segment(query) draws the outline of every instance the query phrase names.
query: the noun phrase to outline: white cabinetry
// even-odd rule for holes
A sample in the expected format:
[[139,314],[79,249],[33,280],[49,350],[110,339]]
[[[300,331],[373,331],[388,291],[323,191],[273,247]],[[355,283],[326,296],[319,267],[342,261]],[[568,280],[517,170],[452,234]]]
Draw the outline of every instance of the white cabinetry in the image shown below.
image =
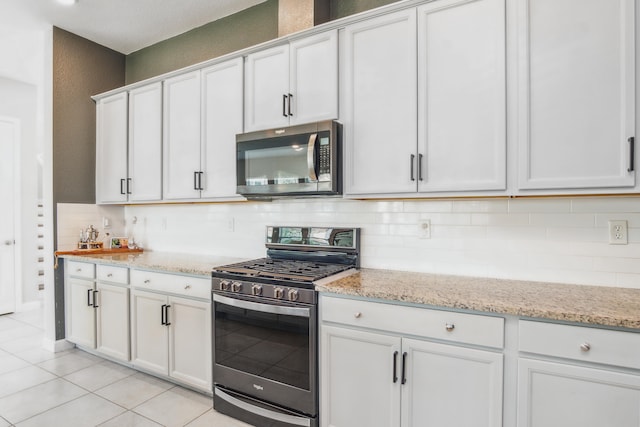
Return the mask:
[[337,31],[333,30],[291,41],[290,43],[249,54],[246,59],[245,96],[245,131],[251,131],[338,118],[338,70]]
[[95,301],[95,264],[67,261],[65,265],[65,317],[66,339],[78,345],[90,348],[95,348],[95,338],[96,334],[95,325],[95,311],[93,302]]
[[127,103],[128,95],[126,91],[98,100],[96,106],[96,203],[122,203],[127,201],[126,186],[128,177],[127,172]]
[[[519,348],[521,355],[518,364],[518,427],[600,427],[604,426],[633,427],[640,425],[640,375],[631,372],[626,368],[640,369],[640,334],[635,333],[526,321],[519,321]],[[550,358],[563,358],[554,360],[540,360]]]
[[518,188],[522,190],[531,189],[561,189],[633,187],[635,183],[635,171],[630,171],[631,153],[629,138],[635,136],[635,2],[631,0],[518,0]]
[[133,289],[131,295],[131,333],[132,361],[135,366],[156,373],[169,376],[185,384],[208,392],[212,390],[211,320],[210,279],[142,271],[132,269],[131,278]]
[[385,195],[506,190],[505,12],[505,0],[444,0],[427,4],[417,8],[393,13],[347,26],[341,41],[341,118],[345,126],[345,192],[349,195]]
[[[359,425],[387,427],[392,426],[436,426],[440,427],[470,425],[481,427],[498,427],[502,425],[502,393],[503,355],[499,352],[431,342],[427,339],[445,339],[466,344],[477,344],[490,347],[503,347],[503,319],[498,318],[336,298],[322,296],[321,300],[320,417],[322,425],[336,427]],[[410,338],[417,331],[417,336],[426,340]]]

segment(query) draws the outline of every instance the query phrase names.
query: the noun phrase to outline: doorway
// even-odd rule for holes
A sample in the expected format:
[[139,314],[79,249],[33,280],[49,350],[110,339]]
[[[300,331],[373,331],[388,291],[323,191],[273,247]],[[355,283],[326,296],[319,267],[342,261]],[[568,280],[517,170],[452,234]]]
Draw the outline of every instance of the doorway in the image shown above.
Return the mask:
[[0,314],[15,312],[16,304],[15,261],[16,257],[15,248],[15,214],[17,201],[16,194],[17,155],[20,138],[20,123],[18,119],[0,116],[0,199],[5,207],[0,210]]

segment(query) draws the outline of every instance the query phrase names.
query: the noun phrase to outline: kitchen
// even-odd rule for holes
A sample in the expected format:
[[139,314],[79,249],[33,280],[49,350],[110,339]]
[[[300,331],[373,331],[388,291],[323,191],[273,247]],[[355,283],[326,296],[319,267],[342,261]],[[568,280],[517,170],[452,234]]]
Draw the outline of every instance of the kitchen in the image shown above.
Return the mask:
[[[100,226],[105,216],[112,220],[114,232],[126,232],[144,247],[153,251],[207,254],[212,256],[231,255],[247,258],[264,256],[264,228],[273,224],[299,224],[308,225],[357,226],[362,228],[362,267],[446,274],[633,288],[637,280],[634,250],[634,220],[638,213],[637,200],[632,197],[580,197],[579,194],[600,194],[604,191],[571,191],[574,197],[552,198],[462,198],[435,200],[407,195],[403,189],[403,196],[366,201],[340,198],[281,200],[268,203],[242,203],[129,205],[123,208],[99,206],[85,210],[84,217],[76,218],[81,225],[94,223]],[[608,220],[627,220],[629,225],[629,245],[608,245]],[[70,223],[59,236],[76,238],[78,225]],[[516,126],[507,126],[508,140],[517,140]],[[511,410],[505,402],[505,426],[509,422]],[[63,209],[86,209],[69,202]],[[513,91],[507,90],[508,101],[517,102]],[[515,9],[507,7],[508,16],[513,17]],[[509,176],[510,188],[517,177]],[[509,109],[508,120],[514,120]]]

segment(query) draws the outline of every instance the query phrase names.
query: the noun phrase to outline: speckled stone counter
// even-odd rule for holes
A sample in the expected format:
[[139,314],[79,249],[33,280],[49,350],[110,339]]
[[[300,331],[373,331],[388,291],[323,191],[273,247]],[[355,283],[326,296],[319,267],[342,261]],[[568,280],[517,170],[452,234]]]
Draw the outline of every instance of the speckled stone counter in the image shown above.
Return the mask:
[[92,255],[62,255],[59,257],[77,261],[81,261],[119,266],[140,269],[204,276],[210,276],[213,267],[243,261],[246,259],[228,257],[159,252],[147,251],[142,253],[120,254]]
[[441,307],[555,320],[625,328],[640,329],[640,290],[633,289],[545,283],[499,279],[468,277],[369,269],[363,269],[354,274],[327,284],[316,286],[318,291]]

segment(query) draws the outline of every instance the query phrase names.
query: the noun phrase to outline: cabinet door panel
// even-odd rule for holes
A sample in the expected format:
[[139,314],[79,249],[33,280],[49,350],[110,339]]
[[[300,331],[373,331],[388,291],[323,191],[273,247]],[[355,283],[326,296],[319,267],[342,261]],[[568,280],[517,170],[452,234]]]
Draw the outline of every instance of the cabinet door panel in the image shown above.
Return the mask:
[[134,365],[164,375],[168,375],[168,326],[161,324],[162,305],[167,303],[167,296],[141,291],[131,290],[131,358]]
[[129,179],[130,201],[143,201],[160,200],[162,196],[162,83],[156,83],[138,89],[132,90],[129,95]]
[[102,283],[97,283],[96,288],[98,292],[96,300],[97,307],[97,329],[96,327],[97,350],[109,356],[120,360],[127,361],[130,359],[129,315],[129,289],[125,287],[109,285]]
[[195,387],[208,391],[212,391],[211,321],[211,303],[171,297],[169,301],[169,320],[171,324],[169,338],[170,366],[168,371],[171,376]]
[[[400,369],[401,365],[400,338],[386,335],[357,331],[345,328],[339,328],[321,325],[321,399],[321,426],[340,427],[365,426],[370,427],[388,427],[399,426],[400,414]],[[396,375],[398,379],[394,383],[393,360],[396,351],[397,365]]]
[[200,70],[166,80],[164,84],[163,178],[163,193],[164,199],[182,199],[199,198],[200,194],[194,174],[200,171],[200,125],[201,121],[200,80]]
[[518,427],[600,427],[604,426],[627,427],[637,427],[640,423],[640,378],[636,375],[618,373],[602,370],[520,358],[518,365]]
[[337,30],[336,30],[308,37],[290,43],[290,91],[293,96],[292,103],[292,114],[290,118],[291,124],[300,124],[323,120],[329,120],[338,118],[338,43]]
[[472,1],[446,0],[427,4],[418,9],[418,118],[419,139],[418,153],[423,156],[420,167],[418,191],[452,191],[497,190],[506,189],[506,127],[505,68],[505,0],[476,0]]
[[635,134],[635,93],[634,0],[519,0],[519,124],[519,189],[581,188],[594,187],[629,187],[635,184],[634,174],[627,171],[630,154],[627,139]]
[[373,19],[346,27],[341,46],[343,67],[341,73],[341,118],[344,123],[345,155],[345,193],[350,194],[404,193],[417,191],[415,172],[412,180],[411,169],[415,167],[415,159],[417,143],[417,101],[416,12],[414,8]]
[[481,427],[502,427],[502,397],[503,355],[499,353],[451,346],[403,338],[402,343],[402,351],[407,353],[406,362],[407,382],[403,385],[402,396],[402,427],[427,426],[450,427],[468,426]]
[[128,201],[125,189],[127,174],[127,93],[123,92],[98,101],[96,107],[97,116],[96,123],[97,132],[96,137],[96,203],[119,203]]
[[92,281],[73,278],[67,278],[65,285],[66,289],[65,305],[66,317],[65,321],[66,327],[66,339],[78,345],[90,348],[96,348],[95,333],[96,324],[95,317],[95,308],[88,303],[93,304],[94,296],[94,282]]

